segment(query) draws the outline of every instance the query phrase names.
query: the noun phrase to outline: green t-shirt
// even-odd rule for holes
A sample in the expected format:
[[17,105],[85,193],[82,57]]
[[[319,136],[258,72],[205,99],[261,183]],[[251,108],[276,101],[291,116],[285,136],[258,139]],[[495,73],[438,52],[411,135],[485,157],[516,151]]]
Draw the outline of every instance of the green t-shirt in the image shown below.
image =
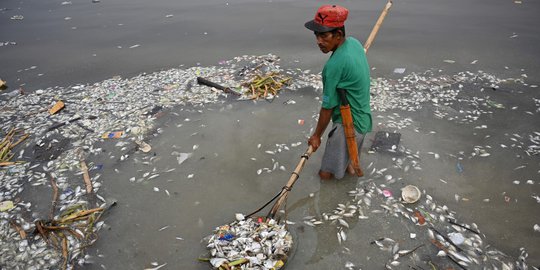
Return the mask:
[[341,104],[337,88],[346,89],[347,97],[351,108],[355,129],[360,133],[365,134],[371,131],[372,127],[372,121],[370,105],[370,70],[363,47],[359,41],[352,37],[347,37],[346,41],[334,51],[326,63],[322,72],[323,88],[322,107],[326,109],[333,109],[332,117],[332,121],[338,123],[342,122],[339,106]]

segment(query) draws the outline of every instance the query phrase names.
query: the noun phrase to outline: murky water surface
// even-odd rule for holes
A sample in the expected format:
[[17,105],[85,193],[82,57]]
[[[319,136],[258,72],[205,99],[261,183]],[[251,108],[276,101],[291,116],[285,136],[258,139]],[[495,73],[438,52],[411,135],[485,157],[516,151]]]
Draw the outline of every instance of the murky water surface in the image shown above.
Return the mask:
[[[497,88],[471,83],[455,83],[450,87],[461,90],[456,100],[447,103],[428,101],[413,112],[396,108],[374,111],[374,130],[366,137],[361,160],[366,172],[363,178],[347,177],[340,181],[322,182],[316,177],[323,148],[312,156],[287,200],[287,215],[295,245],[286,269],[342,269],[347,261],[363,269],[380,269],[392,259],[392,254],[370,243],[384,236],[396,240],[404,250],[424,244],[417,255],[400,259],[401,264],[393,269],[406,269],[420,261],[445,266],[451,265],[427,239],[428,230],[387,212],[373,213],[386,200],[381,196],[375,197],[366,219],[348,219],[347,241],[339,244],[336,224],[329,222],[313,227],[303,222],[306,215],[321,218],[341,204],[352,203],[348,191],[375,185],[389,190],[398,198],[403,185],[414,184],[440,205],[446,205],[461,224],[476,224],[485,237],[485,243],[517,259],[520,247],[526,247],[530,266],[540,266],[540,233],[532,228],[540,222],[540,162],[537,155],[528,155],[525,150],[535,143],[529,139],[540,131],[538,92],[538,55],[539,36],[533,26],[539,6],[534,2],[486,1],[451,3],[447,1],[406,1],[396,3],[369,54],[372,76],[392,82],[410,73],[434,69],[433,77],[450,76],[462,71],[486,70],[500,78],[513,77],[524,81],[500,83]],[[88,251],[89,259],[84,269],[138,269],[166,263],[165,269],[208,269],[207,264],[196,261],[207,252],[201,240],[219,225],[231,222],[236,212],[247,213],[256,209],[275,195],[286,182],[307,146],[306,141],[316,122],[320,92],[310,86],[293,91],[285,91],[272,101],[237,101],[224,99],[214,104],[173,106],[160,113],[145,140],[153,148],[149,153],[116,147],[117,141],[104,140],[96,144],[104,150],[87,161],[98,166],[91,175],[100,174],[101,196],[119,203],[105,215],[106,226],[99,231],[99,239]],[[312,34],[302,28],[318,4],[311,1],[153,1],[151,5],[143,1],[74,1],[68,5],[35,1],[4,1],[0,6],[0,29],[4,40],[18,43],[0,47],[0,77],[8,82],[7,93],[21,86],[28,91],[54,86],[96,82],[118,75],[126,77],[177,67],[208,66],[240,55],[273,53],[281,57],[283,66],[318,73],[327,58],[316,49]],[[343,3],[352,11],[347,33],[364,40],[382,8],[380,1],[366,1],[361,3]],[[368,152],[377,131],[400,132],[402,153]],[[50,205],[51,192],[48,185],[25,189],[21,196],[31,198],[36,216],[46,216]],[[392,73],[395,67],[406,67],[405,75]],[[409,169],[394,166],[402,158]],[[18,14],[25,16],[22,21],[9,19]],[[270,154],[284,145],[290,150]],[[190,153],[189,158],[182,162],[177,158]],[[418,156],[407,159],[407,151]],[[419,234],[412,240],[410,233]]]

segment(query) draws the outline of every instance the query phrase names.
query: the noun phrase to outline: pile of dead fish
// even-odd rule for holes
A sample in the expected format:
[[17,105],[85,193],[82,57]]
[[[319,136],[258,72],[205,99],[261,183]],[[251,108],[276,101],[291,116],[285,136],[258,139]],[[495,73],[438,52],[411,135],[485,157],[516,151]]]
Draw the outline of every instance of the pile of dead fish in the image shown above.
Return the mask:
[[287,230],[285,224],[278,223],[273,219],[266,221],[249,218],[245,219],[243,215],[237,213],[237,220],[230,224],[217,227],[212,234],[207,239],[207,248],[211,254],[208,260],[215,269],[240,269],[261,270],[280,269],[286,262],[293,243],[292,236]]
[[[492,100],[487,93],[481,94],[487,97],[477,96],[486,90],[494,91],[505,87],[511,84],[527,87],[533,90],[539,86],[525,83],[526,73],[517,78],[508,78],[502,79],[490,74],[480,71],[475,73],[467,71],[458,73],[452,76],[438,73],[433,70],[429,70],[420,74],[414,73],[409,74],[397,80],[392,80],[384,78],[378,78],[372,79],[371,92],[372,97],[371,102],[372,110],[380,112],[395,111],[413,112],[429,106],[433,106],[433,113],[436,118],[443,119],[461,124],[469,124],[477,122],[483,116],[493,114],[493,110],[500,110],[504,109],[517,110],[517,106],[507,108],[502,104]],[[534,156],[540,154],[540,131],[533,131],[525,134],[509,134],[509,141],[500,144],[501,148],[514,148],[521,149],[527,156]],[[392,116],[388,116],[387,127],[399,129],[405,128],[411,124],[412,119],[403,117],[394,112]],[[531,98],[536,107],[536,111],[523,111],[528,115],[534,115],[540,112],[540,101],[535,98]],[[484,157],[490,155],[481,149],[476,149],[476,155]],[[475,126],[475,129],[487,129],[486,125]]]
[[[82,84],[65,87],[53,87],[27,92],[22,89],[3,91],[0,101],[0,120],[3,124],[0,133],[6,134],[13,129],[22,131],[30,135],[24,142],[11,149],[13,165],[3,167],[0,171],[0,202],[2,206],[0,213],[0,265],[10,269],[39,269],[60,268],[67,258],[69,268],[77,264],[85,264],[88,258],[84,251],[84,243],[75,237],[68,237],[67,248],[69,254],[62,254],[62,250],[55,249],[38,234],[35,221],[46,220],[47,213],[38,212],[38,205],[50,205],[53,192],[49,180],[54,179],[58,188],[58,200],[53,206],[56,213],[77,205],[83,205],[88,209],[108,205],[112,202],[99,195],[102,178],[100,164],[93,163],[92,158],[104,151],[101,145],[108,140],[117,140],[116,149],[108,149],[111,160],[123,161],[133,154],[132,149],[147,152],[150,146],[143,141],[154,127],[154,123],[160,112],[174,106],[203,106],[209,103],[226,102],[225,94],[218,90],[197,84],[197,76],[203,76],[223,85],[236,89],[241,86],[242,80],[255,71],[265,73],[282,72],[279,66],[279,58],[273,55],[258,56],[243,56],[222,62],[218,66],[168,70],[126,79],[116,77],[89,85]],[[44,188],[52,195],[33,197],[23,197],[23,191],[30,193],[43,192]],[[66,105],[63,109],[53,114],[48,110],[60,100]],[[89,234],[95,234],[105,225],[101,222],[90,228]],[[90,186],[83,181],[84,166],[89,170]],[[89,202],[88,191],[91,186],[93,200]]]

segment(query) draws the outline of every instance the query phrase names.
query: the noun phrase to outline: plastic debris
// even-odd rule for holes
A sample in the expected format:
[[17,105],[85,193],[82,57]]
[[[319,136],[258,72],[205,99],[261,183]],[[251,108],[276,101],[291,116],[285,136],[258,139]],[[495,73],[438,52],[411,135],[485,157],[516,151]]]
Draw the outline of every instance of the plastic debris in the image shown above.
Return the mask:
[[61,110],[65,107],[65,105],[63,101],[59,100],[49,109],[49,114],[53,115],[54,114],[55,114]]
[[408,185],[401,189],[402,193],[402,198],[405,202],[410,203],[414,203],[420,199],[421,195],[421,193],[418,187],[412,185]]
[[14,208],[14,206],[13,201],[4,201],[0,202],[0,212],[3,212],[8,211]]
[[463,173],[464,169],[462,164],[459,162],[457,162],[456,165],[456,169],[458,173]]
[[151,147],[149,144],[143,141],[136,141],[137,145],[138,145],[140,150],[145,153],[146,153],[150,152],[152,148]]
[[387,189],[384,189],[383,191],[383,195],[388,198],[388,197],[392,197],[393,195],[391,191]]
[[102,135],[101,138],[106,139],[113,139],[120,138],[124,135],[124,131],[115,131],[113,132],[107,132]]

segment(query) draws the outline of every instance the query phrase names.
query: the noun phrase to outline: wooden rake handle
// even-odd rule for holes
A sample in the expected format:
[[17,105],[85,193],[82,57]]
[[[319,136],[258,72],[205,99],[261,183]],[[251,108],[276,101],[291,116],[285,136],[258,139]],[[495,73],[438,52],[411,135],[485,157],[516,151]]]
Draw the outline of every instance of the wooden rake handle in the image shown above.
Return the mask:
[[379,17],[368,38],[364,46],[364,50],[366,54],[367,52],[375,38],[379,30],[379,29],[383,22],[388,12],[392,5],[392,1],[388,1],[385,7]]
[[291,191],[293,186],[298,179],[299,175],[303,168],[306,162],[309,158],[313,152],[313,147],[310,145],[304,154],[302,155],[300,160],[294,171],[292,173],[287,183],[283,188],[280,195],[270,211],[267,216],[267,219],[272,219],[280,208],[282,204],[286,201],[289,191]]

